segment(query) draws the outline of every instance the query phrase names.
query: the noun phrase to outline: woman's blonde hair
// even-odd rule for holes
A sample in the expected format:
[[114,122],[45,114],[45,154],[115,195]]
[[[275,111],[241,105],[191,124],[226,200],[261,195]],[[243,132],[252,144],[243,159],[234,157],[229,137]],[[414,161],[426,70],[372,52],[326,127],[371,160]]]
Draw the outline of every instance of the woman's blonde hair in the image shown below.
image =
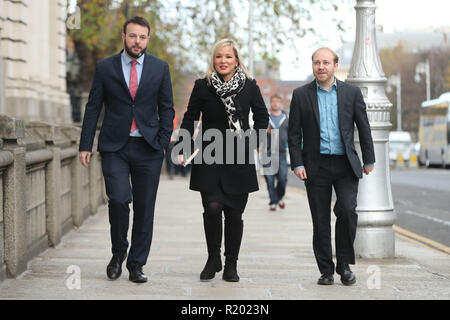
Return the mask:
[[210,57],[210,62],[207,70],[205,74],[206,80],[207,78],[208,83],[211,83],[211,78],[212,74],[216,72],[215,68],[214,67],[214,58],[217,53],[222,47],[226,46],[230,46],[233,50],[238,63],[238,65],[243,71],[247,77],[247,78],[251,79],[253,78],[246,67],[243,63],[243,60],[239,52],[239,50],[237,44],[234,40],[230,39],[222,39],[215,44],[213,48],[212,53]]

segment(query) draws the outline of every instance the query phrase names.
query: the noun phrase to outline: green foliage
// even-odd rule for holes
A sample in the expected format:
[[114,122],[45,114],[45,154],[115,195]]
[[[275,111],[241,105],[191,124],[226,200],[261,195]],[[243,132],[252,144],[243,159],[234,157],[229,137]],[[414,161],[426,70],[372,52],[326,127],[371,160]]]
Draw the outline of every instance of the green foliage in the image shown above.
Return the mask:
[[[164,1],[152,0],[76,0],[81,10],[81,29],[68,30],[81,62],[80,81],[84,90],[88,91],[93,75],[96,61],[119,52],[123,45],[121,37],[123,23],[129,18],[137,15],[145,17],[150,23],[152,29],[148,52],[169,62],[175,82],[181,72],[199,72],[199,64],[205,64],[209,57],[209,52],[216,41],[227,37],[237,40],[245,57],[248,51],[248,22],[249,0],[168,0]],[[253,38],[255,56],[273,59],[284,46],[295,46],[293,42],[309,33],[314,33],[311,23],[314,17],[312,13],[331,12],[338,10],[340,5],[354,0],[336,0],[332,3],[327,0],[253,0],[254,15]],[[334,20],[336,27],[342,30],[341,21]]]
[[[294,42],[308,34],[316,34],[311,22],[317,22],[323,12],[336,12],[341,4],[349,5],[352,0],[337,0],[333,1],[323,0],[253,0],[253,41],[255,55],[260,57],[275,56],[286,46],[296,47]],[[248,19],[249,5],[249,0],[196,0],[187,5],[185,0],[174,0],[178,11],[179,26],[183,31],[185,41],[180,44],[195,52],[197,57],[208,58],[208,54],[215,42],[223,38],[232,38],[239,43],[244,55],[248,53],[249,31]],[[342,22],[332,17],[333,22],[338,30],[343,31]]]
[[149,45],[149,51],[155,53],[163,58],[167,58],[167,55],[164,44],[164,39],[160,38],[160,33],[154,32],[160,27],[166,27],[160,20],[158,12],[160,7],[159,1],[153,0],[78,0],[77,3],[81,10],[81,28],[70,30],[70,36],[74,41],[83,42],[86,46],[88,50],[95,54],[96,60],[103,58],[118,52],[123,46],[121,38],[122,28],[124,23],[127,19],[137,15],[145,17],[150,23],[152,31],[151,38]]
[[88,91],[95,68],[95,63],[99,60],[117,53],[123,48],[123,42],[121,37],[123,25],[127,19],[138,15],[144,17],[149,21],[151,28],[150,40],[147,51],[160,58],[168,61],[171,66],[172,76],[177,78],[177,70],[173,68],[175,61],[174,55],[169,52],[168,48],[169,42],[166,36],[173,30],[173,26],[169,23],[161,21],[160,15],[160,10],[161,6],[160,1],[152,0],[78,0],[77,3],[81,10],[81,29],[68,30],[70,36],[73,41],[81,63],[80,67],[79,82],[84,91]]

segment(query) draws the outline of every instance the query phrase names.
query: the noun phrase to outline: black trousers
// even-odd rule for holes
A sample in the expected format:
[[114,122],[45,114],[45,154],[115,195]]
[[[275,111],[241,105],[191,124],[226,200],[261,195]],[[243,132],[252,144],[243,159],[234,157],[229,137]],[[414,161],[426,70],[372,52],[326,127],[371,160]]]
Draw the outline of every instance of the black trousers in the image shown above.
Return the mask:
[[154,149],[142,138],[129,141],[120,151],[108,153],[102,152],[102,168],[108,199],[110,230],[113,254],[124,254],[128,248],[127,234],[129,227],[129,215],[130,211],[129,204],[133,201],[133,219],[131,244],[126,265],[128,269],[135,265],[145,265],[149,254],[153,232],[154,209],[162,163],[164,156],[163,151]]
[[330,224],[331,212],[332,187],[336,194],[336,202],[333,210],[336,217],[335,234],[336,258],[338,263],[342,263],[355,264],[355,257],[353,245],[356,233],[357,223],[357,216],[356,211],[358,186],[359,180],[355,175],[346,156],[332,155],[321,155],[319,171],[313,179],[305,181],[310,209],[313,223],[313,249],[318,266],[321,273],[333,274],[335,269],[332,257],[331,234],[331,228]]

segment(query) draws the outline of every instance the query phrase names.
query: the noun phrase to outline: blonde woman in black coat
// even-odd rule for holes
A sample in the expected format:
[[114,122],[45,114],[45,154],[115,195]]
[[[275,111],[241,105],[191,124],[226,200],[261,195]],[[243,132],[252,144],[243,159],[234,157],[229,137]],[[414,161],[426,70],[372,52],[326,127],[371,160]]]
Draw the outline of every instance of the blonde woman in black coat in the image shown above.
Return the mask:
[[[200,275],[201,281],[207,281],[215,278],[215,273],[222,270],[221,252],[222,234],[222,211],[225,217],[225,226],[224,231],[225,237],[225,263],[223,275],[223,281],[238,282],[237,263],[243,232],[243,224],[242,215],[246,206],[249,193],[258,190],[257,176],[253,159],[252,144],[247,140],[245,144],[245,163],[237,162],[236,145],[232,146],[234,150],[234,162],[225,159],[232,151],[227,143],[225,135],[231,133],[241,137],[249,132],[249,112],[253,112],[253,133],[260,129],[267,129],[269,116],[259,88],[255,80],[251,76],[244,65],[237,46],[233,40],[223,39],[216,43],[213,49],[210,63],[204,78],[196,80],[190,98],[189,103],[180,128],[187,130],[193,136],[195,123],[202,116],[201,134],[212,128],[221,133],[223,138],[223,154],[216,150],[214,162],[204,160],[206,155],[202,152],[203,159],[193,162],[190,184],[190,189],[201,192],[202,202],[204,208],[203,219],[208,252],[208,258],[205,266]],[[209,145],[210,141],[202,141],[202,151]],[[186,159],[183,155],[179,155],[178,160],[182,165]]]

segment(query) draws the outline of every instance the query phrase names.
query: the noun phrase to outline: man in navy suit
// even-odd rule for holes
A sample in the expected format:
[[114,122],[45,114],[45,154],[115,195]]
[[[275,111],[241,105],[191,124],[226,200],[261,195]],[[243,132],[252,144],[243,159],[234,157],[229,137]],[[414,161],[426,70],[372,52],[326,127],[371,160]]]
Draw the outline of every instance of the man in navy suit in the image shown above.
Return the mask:
[[153,231],[154,208],[164,152],[168,146],[172,132],[174,115],[172,89],[168,63],[145,52],[150,38],[150,25],[144,18],[135,17],[125,22],[122,37],[125,48],[120,53],[98,62],[84,116],[79,149],[79,157],[83,166],[88,167],[98,120],[103,105],[105,105],[104,117],[98,140],[98,150],[101,155],[102,167],[108,199],[110,228],[113,256],[107,268],[107,277],[113,281],[121,276],[122,264],[127,256],[128,245],[127,234],[129,226],[129,205],[133,200],[133,219],[131,245],[128,255],[126,266],[130,273],[129,280],[138,283],[146,282],[147,278],[141,268],[145,265],[149,254]]

